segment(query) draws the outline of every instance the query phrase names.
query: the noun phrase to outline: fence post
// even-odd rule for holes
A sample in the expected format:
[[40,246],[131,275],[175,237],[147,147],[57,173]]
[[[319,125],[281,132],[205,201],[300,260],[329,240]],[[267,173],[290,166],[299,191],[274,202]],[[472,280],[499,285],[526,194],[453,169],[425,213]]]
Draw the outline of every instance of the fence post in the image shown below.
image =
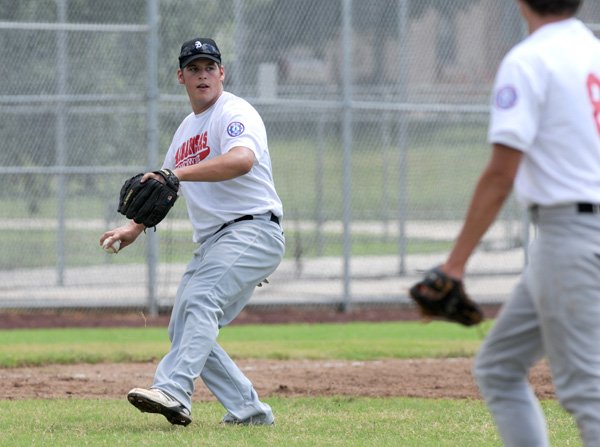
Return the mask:
[[[67,174],[63,172],[58,175],[57,196],[57,238],[56,242],[57,252],[57,286],[63,286],[64,282],[66,259],[66,220]],[[66,104],[61,99],[56,106],[55,139],[56,151],[55,162],[56,166],[65,168],[67,161],[66,120]],[[57,94],[65,97],[67,88],[67,66],[68,62],[67,43],[67,32],[64,30],[59,30],[56,35],[57,41]],[[64,24],[67,20],[67,0],[57,0],[57,14],[58,22]]]
[[341,308],[344,312],[349,310],[351,298],[351,274],[350,267],[352,243],[351,238],[351,232],[352,184],[351,179],[352,171],[351,167],[353,138],[352,133],[352,94],[353,80],[352,73],[353,69],[352,60],[352,0],[343,0],[343,6],[342,53],[342,80],[343,98],[342,102],[343,114],[342,131],[343,155],[343,206],[342,210],[343,228],[343,294]]
[[[406,224],[408,209],[407,178],[407,149],[406,145],[407,135],[407,113],[403,111],[399,113],[398,156],[398,245],[399,263],[398,270],[400,275],[406,274],[406,255],[407,249]],[[407,84],[408,80],[406,51],[408,20],[408,5],[409,1],[399,0],[398,15],[399,63],[400,72],[399,83],[399,101],[406,104],[407,96]]]
[[[158,102],[159,98],[158,77],[158,48],[159,44],[158,31],[158,0],[147,0],[148,11],[147,64],[147,161],[149,171],[158,168]],[[158,236],[155,231],[148,231],[147,284],[148,295],[147,300],[148,311],[151,317],[158,316],[158,308],[156,288],[157,280],[157,269],[159,246]]]
[[314,218],[316,222],[315,231],[315,244],[317,256],[322,256],[324,251],[323,225],[327,217],[324,207],[324,193],[325,189],[324,180],[324,170],[325,156],[324,152],[326,149],[325,138],[325,124],[328,116],[323,112],[317,115],[316,132],[316,136],[315,149],[316,153],[315,160],[315,210]]

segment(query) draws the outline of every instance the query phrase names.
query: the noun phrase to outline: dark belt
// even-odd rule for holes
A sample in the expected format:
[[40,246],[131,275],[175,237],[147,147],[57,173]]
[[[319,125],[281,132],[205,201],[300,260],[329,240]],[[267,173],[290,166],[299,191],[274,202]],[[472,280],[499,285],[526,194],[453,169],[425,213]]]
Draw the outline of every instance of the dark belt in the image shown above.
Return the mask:
[[[222,225],[215,233],[215,234],[221,231],[227,227],[228,226],[234,223],[247,220],[253,220],[256,218],[252,215],[245,215],[227,222]],[[279,225],[280,219],[279,221],[279,217],[271,213],[269,221],[274,222]]]
[[[592,214],[600,214],[600,204],[584,203],[575,203],[575,210],[577,213]],[[530,207],[531,211],[535,213],[540,207],[538,205],[534,205]]]

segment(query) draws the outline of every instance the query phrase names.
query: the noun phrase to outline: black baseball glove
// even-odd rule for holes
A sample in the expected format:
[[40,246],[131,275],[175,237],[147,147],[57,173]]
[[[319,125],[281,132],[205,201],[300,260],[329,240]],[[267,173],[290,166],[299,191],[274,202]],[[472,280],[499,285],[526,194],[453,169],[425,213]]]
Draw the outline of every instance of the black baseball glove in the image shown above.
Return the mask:
[[424,318],[431,318],[436,317],[459,323],[466,326],[476,325],[483,321],[483,313],[478,305],[468,297],[464,289],[462,281],[450,277],[442,271],[440,267],[436,267],[426,272],[424,279],[411,287],[409,292],[411,297],[416,303]]
[[173,206],[178,197],[179,181],[172,171],[168,169],[153,172],[159,175],[164,179],[164,183],[158,180],[151,178],[147,179],[144,183],[140,183],[143,173],[138,174],[125,181],[121,189],[119,201],[118,212],[135,221],[136,223],[145,225],[147,227],[154,227],[165,218],[168,213]]

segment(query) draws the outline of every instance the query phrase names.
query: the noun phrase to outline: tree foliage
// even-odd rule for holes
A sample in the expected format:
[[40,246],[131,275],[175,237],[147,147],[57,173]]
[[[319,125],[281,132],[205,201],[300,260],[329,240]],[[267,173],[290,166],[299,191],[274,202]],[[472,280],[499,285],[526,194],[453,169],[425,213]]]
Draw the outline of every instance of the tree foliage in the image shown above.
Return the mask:
[[[159,0],[159,48],[148,48],[146,33],[71,31],[62,32],[66,45],[65,55],[60,54],[59,33],[54,30],[1,30],[0,35],[0,78],[0,95],[34,98],[31,104],[5,105],[0,114],[0,138],[4,141],[0,164],[7,166],[51,166],[57,163],[58,115],[68,109],[64,137],[67,149],[67,166],[143,165],[146,161],[145,128],[145,100],[148,80],[147,63],[149,52],[157,50],[159,90],[163,94],[184,94],[176,81],[177,59],[181,42],[197,36],[214,37],[219,44],[229,74],[234,73],[248,85],[255,85],[254,76],[260,63],[277,61],[303,46],[310,49],[315,60],[325,60],[326,51],[339,48],[343,13],[343,0],[218,0]],[[67,23],[118,24],[145,24],[148,17],[147,0],[0,0],[0,21],[53,23],[59,20],[61,7],[65,10]],[[400,27],[399,0],[354,1],[352,5],[352,24],[355,35],[373,37],[363,42],[357,38],[356,45],[372,45],[378,61],[383,47],[379,42],[396,38]],[[417,20],[432,9],[446,16],[452,16],[471,7],[480,0],[411,0],[408,4],[409,17]],[[48,98],[57,95],[114,95],[112,102],[53,102],[36,98]],[[167,141],[187,109],[178,114],[164,113],[161,121],[165,135],[160,136]],[[379,70],[367,82],[379,83]],[[133,94],[142,99],[132,102],[126,99]],[[61,84],[61,74],[66,74],[65,82]]]

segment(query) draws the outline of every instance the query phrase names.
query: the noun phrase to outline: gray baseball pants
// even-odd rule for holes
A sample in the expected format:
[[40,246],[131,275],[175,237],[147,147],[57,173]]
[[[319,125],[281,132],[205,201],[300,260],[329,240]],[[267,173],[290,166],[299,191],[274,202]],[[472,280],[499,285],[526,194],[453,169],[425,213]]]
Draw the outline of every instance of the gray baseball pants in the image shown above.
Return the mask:
[[158,365],[152,387],[162,390],[182,403],[186,408],[191,409],[195,380],[200,376],[208,388],[228,411],[239,420],[252,416],[272,413],[270,406],[260,401],[251,382],[216,341],[220,328],[230,323],[240,312],[248,302],[256,286],[276,270],[284,255],[284,237],[279,225],[269,220],[269,213],[251,220],[234,223],[209,238],[197,249],[182,278],[176,297],[168,329],[171,346],[170,350]]
[[600,446],[600,214],[578,213],[574,205],[536,209],[532,215],[538,234],[532,245],[529,263],[511,297],[502,310],[476,358],[474,373],[481,392],[494,418],[505,446],[518,447],[541,447],[549,445],[544,415],[528,381],[528,370],[545,355],[549,363],[558,399],[563,407],[575,417],[585,447]]

